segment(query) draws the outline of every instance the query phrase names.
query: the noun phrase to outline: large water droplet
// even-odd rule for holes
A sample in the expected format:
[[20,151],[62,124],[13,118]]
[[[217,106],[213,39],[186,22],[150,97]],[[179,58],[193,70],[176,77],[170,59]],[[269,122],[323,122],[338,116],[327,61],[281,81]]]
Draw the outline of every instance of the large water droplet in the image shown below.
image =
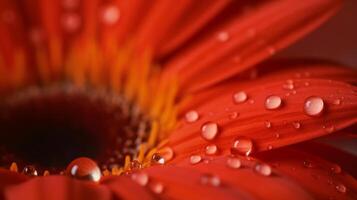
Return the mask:
[[218,127],[217,123],[209,122],[207,123],[206,123],[202,126],[201,130],[201,134],[204,139],[208,140],[212,140],[217,136],[218,132]]
[[131,178],[137,183],[142,186],[146,186],[149,181],[149,177],[146,173],[140,172],[138,173],[136,173],[132,174]]
[[218,149],[216,145],[213,144],[211,145],[206,146],[206,147],[205,151],[207,155],[213,155],[217,153]]
[[279,108],[282,104],[282,99],[278,96],[273,95],[268,97],[267,98],[265,102],[265,108],[271,110]]
[[74,160],[67,166],[66,173],[68,175],[78,179],[98,182],[100,180],[101,176],[101,172],[97,164],[92,160],[88,158],[84,157],[81,157]]
[[230,157],[232,158],[228,158],[227,161],[227,166],[234,169],[237,169],[241,167],[241,162],[238,158]]
[[253,150],[253,144],[252,140],[251,140],[247,138],[241,137],[242,138],[237,138],[233,143],[231,149],[231,153],[234,154],[238,154],[247,156],[251,154]]
[[192,155],[190,158],[190,163],[192,164],[196,164],[200,162],[201,162],[202,158],[200,155]]
[[246,93],[244,91],[240,91],[238,92],[233,95],[233,99],[235,103],[242,103],[246,101],[248,97]]
[[272,172],[272,170],[270,166],[266,164],[256,164],[254,168],[256,172],[264,176],[270,176]]
[[187,112],[185,116],[187,122],[194,122],[198,120],[199,116],[197,111],[192,110],[192,111]]
[[324,102],[320,97],[312,96],[305,100],[304,109],[305,113],[310,116],[318,116],[323,112],[324,108]]

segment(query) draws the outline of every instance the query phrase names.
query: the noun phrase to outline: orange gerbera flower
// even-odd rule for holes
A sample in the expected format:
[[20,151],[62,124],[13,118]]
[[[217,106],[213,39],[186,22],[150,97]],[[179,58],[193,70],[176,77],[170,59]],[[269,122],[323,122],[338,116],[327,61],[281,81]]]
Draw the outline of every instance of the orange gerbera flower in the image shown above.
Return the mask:
[[356,157],[313,139],[333,133],[354,139],[352,132],[357,119],[357,72],[333,63],[308,60],[265,60],[314,29],[339,10],[341,2],[337,0],[300,1],[296,0],[243,1],[221,0],[196,1],[92,0],[0,0],[0,167],[0,199],[12,200],[59,199],[296,199],[357,199]]

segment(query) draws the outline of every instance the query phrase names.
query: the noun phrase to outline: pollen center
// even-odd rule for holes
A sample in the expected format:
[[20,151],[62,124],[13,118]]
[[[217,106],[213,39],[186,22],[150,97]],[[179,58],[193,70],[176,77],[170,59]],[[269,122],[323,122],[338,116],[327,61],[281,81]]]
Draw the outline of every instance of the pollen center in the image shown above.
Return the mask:
[[0,156],[0,165],[7,168],[15,161],[20,169],[30,166],[35,167],[39,174],[46,170],[52,173],[61,173],[73,159],[79,157],[89,157],[96,161],[103,170],[123,166],[126,156],[135,157],[138,153],[140,144],[148,139],[148,132],[150,132],[150,121],[140,110],[136,105],[128,101],[122,96],[110,91],[86,88],[80,88],[67,84],[57,84],[52,86],[40,87],[32,87],[19,91],[0,100]]

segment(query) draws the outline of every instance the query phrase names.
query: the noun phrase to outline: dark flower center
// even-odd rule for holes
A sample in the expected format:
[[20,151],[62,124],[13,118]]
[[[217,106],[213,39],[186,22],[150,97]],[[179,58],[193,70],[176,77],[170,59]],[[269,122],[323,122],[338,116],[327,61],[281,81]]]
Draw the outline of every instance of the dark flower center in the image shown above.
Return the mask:
[[70,85],[61,84],[48,87],[34,87],[26,89],[0,99],[0,165],[7,168],[15,161],[20,169],[30,165],[35,167],[40,173],[47,170],[54,174],[64,170],[67,165],[74,159],[78,157],[89,157],[95,160],[103,170],[122,165],[126,155],[135,156],[138,151],[138,146],[147,139],[147,134],[150,128],[149,121],[136,106],[128,102],[121,96],[106,90],[81,89]]

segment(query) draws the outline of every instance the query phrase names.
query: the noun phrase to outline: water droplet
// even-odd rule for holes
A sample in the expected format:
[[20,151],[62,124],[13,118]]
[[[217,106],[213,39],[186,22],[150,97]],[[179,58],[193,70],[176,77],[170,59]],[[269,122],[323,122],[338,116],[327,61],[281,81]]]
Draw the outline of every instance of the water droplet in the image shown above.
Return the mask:
[[22,173],[29,176],[38,176],[38,173],[35,167],[31,165],[27,165],[29,166],[25,166],[23,169]]
[[168,147],[165,147],[161,149],[157,152],[165,159],[166,162],[171,160],[174,156],[174,152],[172,148]]
[[346,193],[347,189],[346,188],[343,184],[340,184],[336,185],[336,190],[341,193]]
[[311,97],[310,97],[305,100],[304,109],[305,113],[310,116],[318,116],[323,112],[324,108],[324,101],[319,97],[313,96]]
[[62,16],[62,24],[65,31],[72,33],[78,30],[81,24],[81,19],[79,15],[75,13],[69,13]]
[[238,92],[233,95],[233,99],[235,103],[242,103],[246,101],[248,97],[246,93],[244,91],[240,91]]
[[283,89],[292,90],[295,88],[293,80],[289,79],[289,81],[288,79],[284,85],[283,83]]
[[227,32],[221,31],[223,32],[219,32],[217,36],[217,39],[222,42],[226,42],[229,38],[229,34]]
[[154,154],[153,154],[152,158],[152,162],[156,164],[162,164],[160,165],[165,164],[165,158],[160,155],[161,154],[156,153]]
[[272,126],[271,122],[269,121],[265,121],[265,127],[267,128],[271,128]]
[[336,164],[335,164],[330,168],[331,172],[332,172],[336,174],[338,174],[342,172],[342,170],[340,166]]
[[200,155],[192,155],[190,158],[190,163],[192,164],[196,164],[200,162],[201,162],[202,158]]
[[231,153],[234,154],[238,154],[248,156],[252,153],[253,149],[253,144],[252,140],[248,139],[249,138],[245,138],[241,137],[243,138],[239,138],[234,141],[231,148]]
[[100,180],[101,176],[101,172],[97,164],[92,160],[88,158],[84,157],[81,157],[74,160],[68,165],[66,170],[66,174],[77,179],[93,181],[97,182]]
[[238,158],[230,157],[232,158],[228,158],[227,161],[227,166],[234,169],[237,169],[241,167],[241,162]]
[[256,166],[255,164],[254,170],[258,173],[264,176],[270,176],[272,172],[272,170],[270,166],[266,164],[257,164]]
[[268,145],[267,148],[268,150],[272,150],[273,148],[273,146],[272,145]]
[[341,100],[339,99],[335,99],[333,102],[334,105],[340,105],[341,104]]
[[197,111],[192,110],[192,111],[187,112],[185,116],[187,122],[194,122],[198,120],[199,116]]
[[211,145],[206,146],[206,150],[205,148],[206,151],[205,151],[207,155],[213,155],[217,153],[218,149],[216,145],[213,144]]
[[310,83],[308,82],[304,82],[304,85],[307,86],[305,87],[310,86]]
[[102,16],[103,22],[107,25],[114,25],[119,20],[120,16],[120,11],[117,6],[113,5],[107,5],[103,10]]
[[275,136],[278,140],[280,138],[280,134],[278,133],[276,133]]
[[207,123],[206,123],[202,126],[201,131],[201,135],[204,139],[208,140],[212,140],[217,136],[218,132],[218,127],[217,123],[209,122]]
[[146,173],[140,172],[138,173],[136,173],[132,174],[131,178],[137,183],[142,186],[146,186],[149,181],[149,177]]
[[323,126],[323,130],[324,128],[326,132],[329,133],[333,133],[335,131],[335,127],[333,125],[329,125],[327,126]]
[[229,114],[229,118],[232,119],[236,119],[238,117],[239,113],[237,112],[233,112]]
[[256,102],[252,99],[251,99],[247,102],[250,104],[254,104]]
[[219,177],[217,176],[216,176],[209,174],[204,174],[201,178],[201,184],[214,186],[216,187],[220,186],[221,182]]
[[161,194],[163,192],[164,188],[163,184],[159,183],[152,183],[150,187],[153,192],[157,194]]
[[271,96],[270,96],[266,99],[265,104],[265,108],[270,110],[279,108],[282,104],[282,99],[278,96],[273,95]]
[[307,168],[313,168],[313,164],[309,161],[305,160],[303,163],[303,166]]
[[302,125],[298,122],[293,122],[292,124],[295,129],[299,129],[301,126]]

